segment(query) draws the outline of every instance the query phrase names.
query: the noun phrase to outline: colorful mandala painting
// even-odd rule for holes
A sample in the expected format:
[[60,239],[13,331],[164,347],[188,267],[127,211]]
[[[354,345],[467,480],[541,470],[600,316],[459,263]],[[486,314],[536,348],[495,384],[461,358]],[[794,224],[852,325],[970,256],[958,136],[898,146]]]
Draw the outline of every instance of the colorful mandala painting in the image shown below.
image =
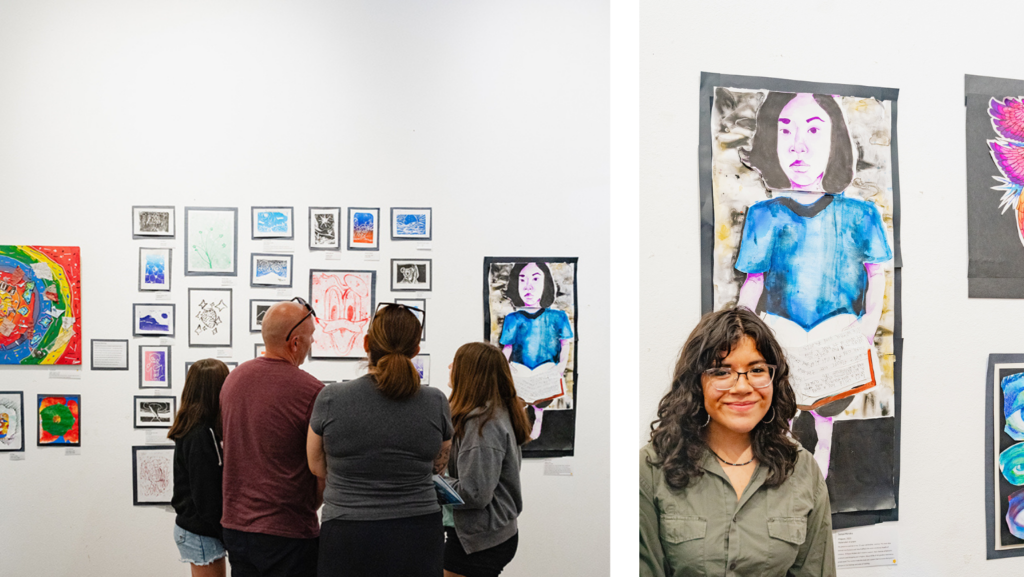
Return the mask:
[[44,365],[61,364],[81,365],[82,353],[81,336],[80,247],[56,247],[0,245],[0,364]]
[[1024,97],[1005,97],[1002,102],[995,98],[991,98],[988,112],[991,118],[992,126],[998,137],[988,142],[993,160],[1003,177],[993,177],[1002,184],[992,189],[1003,192],[999,206],[1004,214],[1008,209],[1013,209],[1019,237],[1024,245],[1024,203],[1020,202],[1021,193],[1024,188],[1024,101]]

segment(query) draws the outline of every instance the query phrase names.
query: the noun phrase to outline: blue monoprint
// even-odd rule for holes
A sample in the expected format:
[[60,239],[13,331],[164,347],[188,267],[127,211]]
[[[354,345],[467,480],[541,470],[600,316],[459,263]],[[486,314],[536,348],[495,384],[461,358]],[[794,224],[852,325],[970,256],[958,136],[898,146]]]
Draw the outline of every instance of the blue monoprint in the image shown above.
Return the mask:
[[1018,373],[1002,378],[1001,385],[1003,393],[1003,409],[1005,421],[1004,432],[1016,441],[1024,440],[1024,403],[1024,373]]
[[146,284],[161,285],[165,284],[165,275],[166,263],[164,258],[160,255],[147,255],[145,263],[145,280]]
[[149,331],[168,331],[170,327],[168,314],[164,313],[159,315],[160,319],[159,320],[150,315],[145,315],[139,319],[139,329]]
[[263,233],[288,233],[288,214],[276,211],[264,211],[257,214],[257,231]]
[[256,278],[275,277],[280,280],[287,280],[287,270],[288,264],[287,260],[258,260],[256,264]]
[[396,217],[396,236],[421,236],[426,235],[426,214],[401,214]]

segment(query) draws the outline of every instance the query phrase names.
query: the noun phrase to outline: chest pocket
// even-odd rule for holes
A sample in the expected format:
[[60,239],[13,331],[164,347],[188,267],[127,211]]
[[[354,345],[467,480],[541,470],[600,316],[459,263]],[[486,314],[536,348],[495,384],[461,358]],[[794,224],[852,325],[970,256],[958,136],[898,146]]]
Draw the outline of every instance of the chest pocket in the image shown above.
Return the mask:
[[672,576],[701,577],[705,575],[705,539],[707,527],[707,520],[694,516],[667,515],[663,514],[660,518],[660,537],[667,562],[666,573]]
[[770,555],[770,566],[775,567],[790,567],[795,562],[800,546],[806,541],[807,521],[805,517],[778,517],[768,519],[768,527]]

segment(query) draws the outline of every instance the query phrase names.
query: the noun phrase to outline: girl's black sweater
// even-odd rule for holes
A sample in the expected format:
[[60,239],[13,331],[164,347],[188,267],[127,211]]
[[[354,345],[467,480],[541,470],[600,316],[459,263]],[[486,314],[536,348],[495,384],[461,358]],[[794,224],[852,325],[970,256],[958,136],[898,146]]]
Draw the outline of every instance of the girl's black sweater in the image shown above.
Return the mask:
[[178,526],[195,534],[222,539],[222,528],[220,524],[222,512],[222,470],[223,464],[220,442],[216,437],[213,428],[209,426],[197,426],[182,437],[175,440],[174,463],[174,484],[172,504],[177,514],[175,521]]

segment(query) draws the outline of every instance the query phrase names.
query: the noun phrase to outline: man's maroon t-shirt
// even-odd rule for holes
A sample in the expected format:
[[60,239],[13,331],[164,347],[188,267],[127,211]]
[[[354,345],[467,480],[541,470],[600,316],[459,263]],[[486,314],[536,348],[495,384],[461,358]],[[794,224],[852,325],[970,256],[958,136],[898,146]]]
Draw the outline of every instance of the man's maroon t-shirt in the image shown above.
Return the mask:
[[316,512],[316,479],[307,465],[306,444],[309,423],[314,403],[324,385],[311,375],[286,361],[261,357],[241,364],[229,374],[223,386],[220,397],[224,436],[223,499],[222,526],[234,530],[293,538],[314,538],[320,534]]

